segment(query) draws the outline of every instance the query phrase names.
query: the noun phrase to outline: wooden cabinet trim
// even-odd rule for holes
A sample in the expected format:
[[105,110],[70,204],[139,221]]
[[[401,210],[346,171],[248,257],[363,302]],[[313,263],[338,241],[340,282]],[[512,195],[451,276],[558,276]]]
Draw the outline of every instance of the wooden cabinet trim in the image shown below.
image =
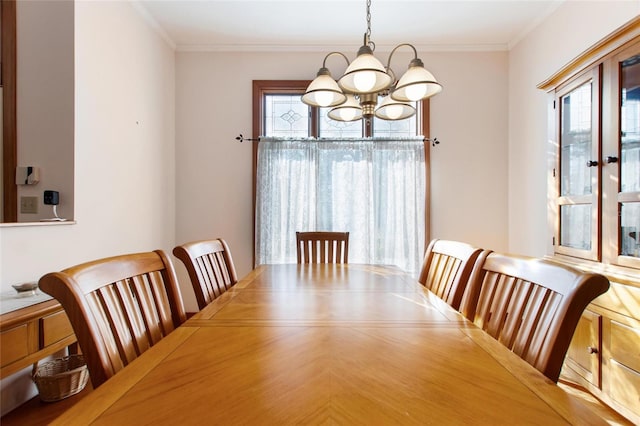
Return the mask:
[[572,60],[560,70],[544,81],[538,84],[537,88],[547,91],[553,90],[563,82],[572,78],[584,69],[594,66],[608,56],[612,51],[616,50],[640,35],[640,15],[633,19],[593,46]]
[[0,315],[0,332],[11,328],[18,324],[24,323],[62,310],[61,305],[54,299],[39,303],[23,308],[19,309]]

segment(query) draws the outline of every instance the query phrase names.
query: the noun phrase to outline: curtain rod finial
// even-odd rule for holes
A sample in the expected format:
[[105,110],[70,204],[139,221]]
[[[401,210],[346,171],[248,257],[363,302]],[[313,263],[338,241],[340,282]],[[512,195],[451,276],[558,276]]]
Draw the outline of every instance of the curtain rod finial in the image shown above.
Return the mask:
[[242,143],[242,142],[246,140],[247,141],[259,141],[259,138],[254,138],[256,139],[250,138],[246,138],[241,134],[240,134],[234,139],[236,140]]
[[436,145],[440,144],[440,141],[437,140],[437,138],[426,138],[426,141],[431,142],[433,148]]

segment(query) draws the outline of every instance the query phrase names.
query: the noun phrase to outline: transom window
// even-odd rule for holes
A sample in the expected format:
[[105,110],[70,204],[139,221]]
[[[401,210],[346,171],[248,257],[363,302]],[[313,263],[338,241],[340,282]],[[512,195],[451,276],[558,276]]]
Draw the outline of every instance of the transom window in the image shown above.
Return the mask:
[[[327,116],[330,108],[318,108],[310,107],[302,102],[299,94],[266,93],[263,98],[264,112],[264,130],[260,136],[342,138],[363,137],[408,137],[422,134],[418,128],[418,117],[420,113],[420,106],[415,116],[403,120],[391,121],[374,118],[370,121],[364,120],[358,120],[350,122],[343,122],[334,120]],[[312,125],[317,122],[317,126]]]

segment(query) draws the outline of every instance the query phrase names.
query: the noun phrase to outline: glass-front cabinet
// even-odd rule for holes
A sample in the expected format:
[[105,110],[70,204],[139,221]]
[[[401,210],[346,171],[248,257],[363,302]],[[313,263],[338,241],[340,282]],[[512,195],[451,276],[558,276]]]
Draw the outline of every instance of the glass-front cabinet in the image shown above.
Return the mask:
[[549,238],[547,253],[551,260],[588,272],[604,274],[610,282],[609,290],[589,304],[579,320],[562,369],[562,380],[584,387],[635,424],[640,424],[640,359],[637,352],[640,347],[640,15],[585,51],[537,87],[548,92],[548,196],[547,201]]
[[555,125],[552,137],[557,151],[553,153],[551,214],[554,225],[553,245],[555,254],[626,267],[640,268],[640,42],[625,48],[557,87],[553,94],[552,107]]

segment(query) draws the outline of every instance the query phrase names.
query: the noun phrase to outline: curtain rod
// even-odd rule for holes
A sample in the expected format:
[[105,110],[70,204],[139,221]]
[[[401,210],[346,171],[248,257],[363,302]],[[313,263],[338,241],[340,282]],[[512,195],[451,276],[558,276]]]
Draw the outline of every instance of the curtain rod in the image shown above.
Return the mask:
[[[380,138],[352,138],[355,139],[363,140],[363,139],[382,142],[389,141],[396,141],[403,138],[391,138],[384,137]],[[254,138],[247,138],[240,134],[234,139],[242,143],[242,142],[246,141],[255,142],[260,142],[262,137]],[[331,138],[318,138],[308,137],[302,138],[290,138],[293,139],[315,141],[331,140]],[[430,142],[432,146],[440,144],[440,141],[437,140],[437,138],[428,138],[424,137],[421,139],[425,142]],[[276,138],[274,137],[268,137],[271,138]]]

